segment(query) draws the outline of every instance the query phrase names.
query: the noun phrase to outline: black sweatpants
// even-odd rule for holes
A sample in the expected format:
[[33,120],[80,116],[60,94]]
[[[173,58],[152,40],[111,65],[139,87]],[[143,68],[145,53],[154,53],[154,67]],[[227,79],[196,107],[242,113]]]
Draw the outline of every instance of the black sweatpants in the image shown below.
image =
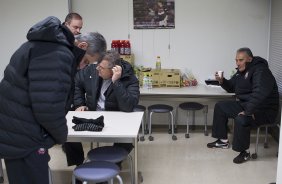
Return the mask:
[[243,107],[236,101],[222,101],[215,104],[214,111],[213,123],[212,132],[212,137],[220,139],[227,139],[227,133],[228,135],[227,129],[227,125],[229,117],[234,119],[234,133],[233,137],[232,148],[234,151],[241,152],[245,150],[249,149],[250,141],[250,134],[251,128],[252,126],[256,126],[256,123],[251,116],[247,116],[237,115],[241,112],[244,111]]
[[[77,166],[83,163],[84,159],[84,153],[82,144],[79,142],[67,142],[63,144],[63,149],[65,152],[67,159],[68,166],[77,165]],[[132,151],[133,147],[133,145],[129,143],[115,143],[114,146],[118,146],[123,148],[129,153]]]
[[6,167],[9,183],[10,184],[49,184],[49,180],[48,163],[50,161],[50,157],[48,153],[48,150],[44,148],[41,148],[37,150],[30,153],[30,154],[23,158],[15,159],[4,159]]

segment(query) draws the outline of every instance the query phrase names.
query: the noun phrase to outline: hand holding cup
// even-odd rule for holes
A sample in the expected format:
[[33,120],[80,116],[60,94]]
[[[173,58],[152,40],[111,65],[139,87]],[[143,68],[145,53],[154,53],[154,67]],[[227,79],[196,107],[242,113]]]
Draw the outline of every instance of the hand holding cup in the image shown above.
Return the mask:
[[222,71],[217,71],[215,74],[215,78],[221,85],[223,82],[223,76],[224,72]]

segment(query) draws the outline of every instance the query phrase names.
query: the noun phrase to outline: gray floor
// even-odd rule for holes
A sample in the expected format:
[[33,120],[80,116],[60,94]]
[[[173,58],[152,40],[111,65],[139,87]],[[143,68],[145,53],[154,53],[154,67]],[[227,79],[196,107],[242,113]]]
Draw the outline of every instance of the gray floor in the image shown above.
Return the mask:
[[[228,184],[267,184],[275,181],[276,176],[277,160],[276,156],[278,148],[277,143],[271,138],[269,138],[269,149],[264,149],[262,144],[259,145],[259,155],[257,160],[251,160],[246,163],[239,165],[232,164],[232,159],[238,154],[230,149],[210,149],[206,148],[206,143],[214,140],[213,138],[204,136],[203,133],[191,133],[189,139],[185,139],[183,133],[177,133],[178,141],[172,141],[171,136],[165,133],[154,133],[155,141],[149,142],[146,136],[145,142],[140,142],[139,147],[139,169],[142,173],[145,184]],[[50,165],[53,174],[54,184],[70,184],[71,180],[71,172],[74,167],[67,167],[64,154],[59,146],[56,146],[50,150],[51,160]],[[124,183],[129,183],[128,173],[124,172],[121,174],[125,181]],[[252,135],[251,153],[254,151],[254,135]],[[85,144],[86,150],[89,150],[89,145]],[[261,142],[264,140],[261,136]]]

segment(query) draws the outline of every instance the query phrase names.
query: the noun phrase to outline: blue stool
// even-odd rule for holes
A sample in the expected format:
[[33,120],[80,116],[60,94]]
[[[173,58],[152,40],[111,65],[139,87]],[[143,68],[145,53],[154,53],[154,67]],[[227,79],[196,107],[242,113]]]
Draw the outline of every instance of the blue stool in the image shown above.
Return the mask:
[[129,163],[131,178],[131,183],[133,184],[134,182],[133,163],[132,158],[128,152],[124,149],[120,147],[114,146],[101,146],[103,147],[98,147],[91,150],[87,153],[87,160],[92,161],[105,161],[113,163],[117,163],[122,161],[126,159],[127,157]]
[[2,164],[2,160],[0,158],[0,183],[4,183],[4,176]]
[[[139,141],[144,141],[145,139],[145,128],[144,117],[145,113],[144,113],[141,124],[142,132],[142,133],[139,139],[141,140]],[[146,111],[146,107],[142,105],[137,105],[134,109],[133,111],[136,112],[145,112]]]
[[207,127],[207,119],[208,107],[207,105],[203,105],[199,103],[195,102],[186,102],[179,104],[179,105],[176,112],[177,112],[176,119],[178,116],[178,108],[183,109],[181,110],[187,111],[186,123],[187,125],[187,131],[185,135],[185,138],[189,138],[189,114],[191,110],[192,112],[192,119],[193,117],[192,123],[194,126],[195,122],[195,111],[203,109],[203,113],[205,114],[205,128],[204,133],[207,137],[208,136]]
[[151,136],[152,122],[152,114],[155,113],[169,113],[170,117],[169,132],[170,133],[171,131],[172,135],[172,140],[177,140],[177,138],[174,134],[174,122],[173,107],[168,105],[162,104],[156,104],[148,107],[149,121],[149,140],[152,141],[153,141],[154,138]]
[[111,184],[113,184],[113,178],[117,178],[119,182],[119,184],[123,184],[123,182],[120,176],[119,175],[120,170],[118,166],[115,164],[110,162],[104,161],[94,161],[90,162],[87,162],[75,168],[73,172],[72,183],[75,184],[75,179],[82,181],[83,183],[92,182],[98,183],[101,182],[108,182]]

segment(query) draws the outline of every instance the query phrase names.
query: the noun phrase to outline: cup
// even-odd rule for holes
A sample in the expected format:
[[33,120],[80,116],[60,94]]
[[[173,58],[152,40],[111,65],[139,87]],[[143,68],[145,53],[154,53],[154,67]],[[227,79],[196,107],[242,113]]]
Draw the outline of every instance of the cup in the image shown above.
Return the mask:
[[223,73],[225,72],[221,71],[217,71],[217,73],[220,79],[221,78],[222,80],[223,76]]

